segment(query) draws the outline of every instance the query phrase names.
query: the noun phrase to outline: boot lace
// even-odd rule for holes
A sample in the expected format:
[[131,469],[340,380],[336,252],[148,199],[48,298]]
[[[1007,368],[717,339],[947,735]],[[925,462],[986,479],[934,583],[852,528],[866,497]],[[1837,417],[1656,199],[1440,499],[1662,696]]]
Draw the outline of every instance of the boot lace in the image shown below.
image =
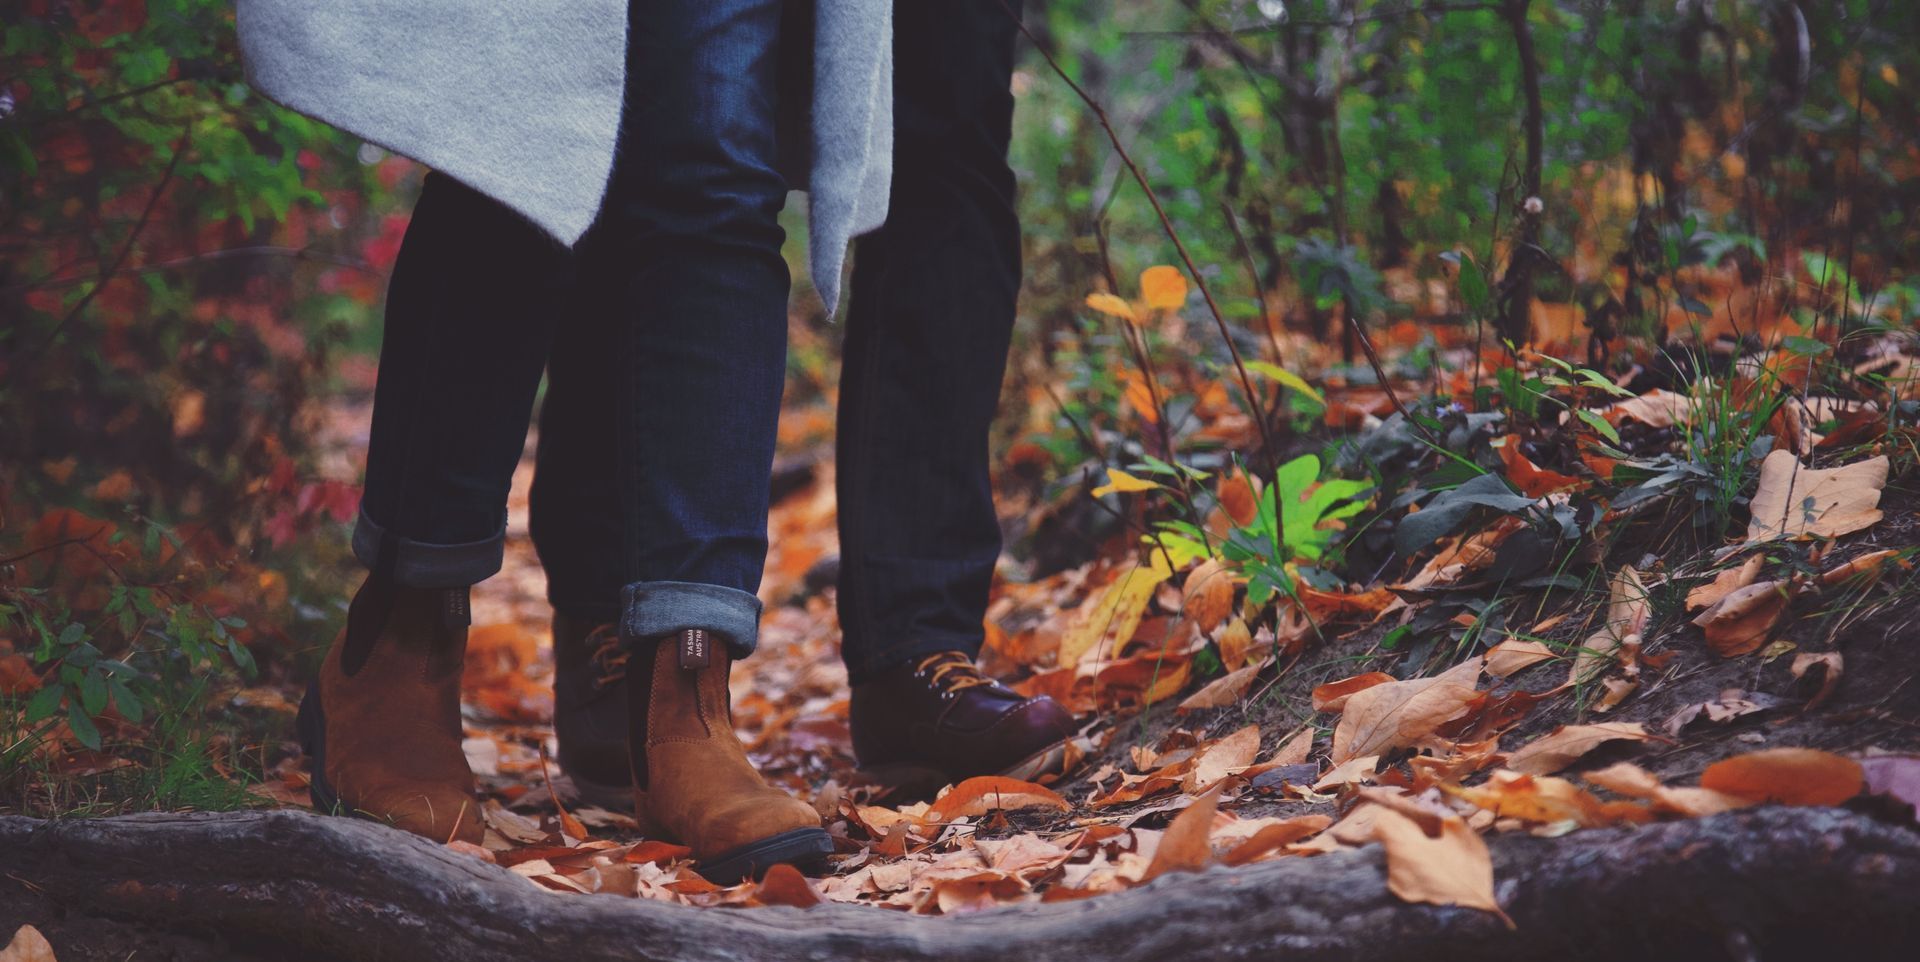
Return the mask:
[[949,698],[968,688],[993,684],[992,680],[982,675],[970,657],[960,651],[943,651],[927,656],[916,663],[915,674],[928,680],[940,693],[942,698]]
[[604,689],[625,679],[629,652],[622,642],[616,625],[609,624],[597,627],[586,637],[586,643],[595,646],[589,660],[592,670],[593,686],[596,691]]

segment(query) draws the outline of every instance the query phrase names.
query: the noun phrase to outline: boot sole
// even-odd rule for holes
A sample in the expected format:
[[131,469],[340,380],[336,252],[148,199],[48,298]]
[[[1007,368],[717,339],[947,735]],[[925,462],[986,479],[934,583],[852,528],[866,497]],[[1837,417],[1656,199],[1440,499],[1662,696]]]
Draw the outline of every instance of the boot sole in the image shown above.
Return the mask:
[[834,850],[833,840],[823,828],[809,827],[786,831],[736,848],[711,859],[700,860],[692,867],[703,877],[716,885],[731,886],[749,878],[757,880],[776,864],[790,864],[804,872],[819,867]]

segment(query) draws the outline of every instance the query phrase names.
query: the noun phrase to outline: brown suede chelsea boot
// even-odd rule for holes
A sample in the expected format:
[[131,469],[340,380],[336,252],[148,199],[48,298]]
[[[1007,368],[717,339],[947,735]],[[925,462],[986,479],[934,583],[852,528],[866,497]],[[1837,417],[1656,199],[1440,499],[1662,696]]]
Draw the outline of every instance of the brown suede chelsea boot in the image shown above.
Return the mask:
[[755,771],[733,729],[728,684],[731,660],[722,642],[704,630],[688,629],[660,638],[634,641],[628,663],[629,742],[636,809],[643,832],[690,846],[698,872],[715,884],[730,885],[783,863],[811,868],[833,851],[833,844],[813,807],[768,784]]
[[371,818],[442,843],[453,840],[480,843],[483,829],[473,778],[462,749],[460,686],[468,622],[468,588],[424,589],[395,585],[375,577],[363,584],[350,606],[347,626],[335,641],[300,706],[296,724],[301,744],[310,758],[310,790],[316,810]]
[[1027,698],[981,674],[965,651],[945,651],[909,660],[852,689],[849,712],[853,746],[864,776],[908,796],[929,795],[942,787],[976,775],[1000,774],[1024,780],[1063,773],[1066,755],[1065,743],[1077,728],[1070,713],[1048,696]]
[[[628,755],[629,722],[627,664],[629,657],[616,625],[571,618],[556,612],[553,622],[555,711],[554,720],[558,763],[571,779],[583,802],[615,810],[622,810],[633,801],[632,769]],[[640,667],[643,674],[651,670],[650,663]]]

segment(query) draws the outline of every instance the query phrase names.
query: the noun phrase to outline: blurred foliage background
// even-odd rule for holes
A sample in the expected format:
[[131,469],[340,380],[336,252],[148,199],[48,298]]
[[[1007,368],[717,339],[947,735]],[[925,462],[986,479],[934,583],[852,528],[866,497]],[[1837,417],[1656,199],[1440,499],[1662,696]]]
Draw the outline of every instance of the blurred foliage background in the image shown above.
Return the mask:
[[[1606,370],[1623,337],[1668,338],[1670,314],[1696,307],[1671,269],[1687,264],[1727,265],[1752,281],[1807,277],[1805,252],[1844,264],[1848,283],[1877,297],[1858,315],[1875,323],[1910,324],[1916,310],[1920,229],[1920,8],[1906,0],[1053,0],[1029,5],[1014,162],[1020,176],[1029,275],[999,449],[1022,480],[1044,486],[1141,452],[1170,455],[1191,441],[1169,430],[1156,443],[1129,421],[1125,368],[1133,351],[1229,364],[1226,345],[1210,327],[1157,329],[1137,344],[1083,305],[1092,290],[1131,296],[1137,271],[1179,260],[1097,118],[1055,74],[1042,50],[1102,107],[1253,352],[1289,339],[1335,346],[1329,374],[1366,380],[1349,319],[1377,329],[1483,328],[1488,343],[1533,340]],[[221,787],[279,736],[204,716],[207,691],[231,692],[257,673],[285,673],[338,625],[352,575],[343,530],[357,503],[357,454],[337,443],[369,392],[382,296],[422,171],[414,164],[275,106],[246,87],[225,0],[11,0],[0,17],[0,806],[73,807],[86,801],[21,796],[29,772],[53,763],[86,773],[141,751],[160,761],[109,795],[135,804],[219,804]],[[795,292],[792,397],[829,401],[836,330],[806,290]],[[1037,570],[1068,563],[1049,556],[1044,518],[1018,549]],[[1169,424],[1208,392],[1190,386],[1169,402]],[[104,746],[98,720],[110,715],[123,725],[117,753]],[[73,748],[54,763],[41,749],[51,736]]]

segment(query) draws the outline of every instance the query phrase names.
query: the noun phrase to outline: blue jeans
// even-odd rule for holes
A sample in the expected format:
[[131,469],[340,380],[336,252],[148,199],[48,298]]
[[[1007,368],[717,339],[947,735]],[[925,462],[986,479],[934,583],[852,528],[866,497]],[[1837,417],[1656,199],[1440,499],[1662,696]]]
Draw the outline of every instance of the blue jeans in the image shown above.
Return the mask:
[[[630,638],[701,626],[725,638],[736,658],[752,652],[760,608],[755,596],[764,562],[769,479],[784,371],[788,275],[777,218],[788,188],[777,168],[781,0],[632,0],[627,113],[609,193],[601,218],[573,252],[564,251],[492,200],[437,174],[429,175],[391,281],[356,554],[380,576],[419,586],[472,585],[500,568],[507,491],[556,331],[593,328],[593,352],[605,361],[586,444],[600,452],[592,473],[542,481],[542,497],[591,499],[596,561],[618,578],[612,598]],[[581,317],[570,295],[585,286],[605,294]],[[567,390],[564,363],[556,365],[556,393]]]
[[[990,486],[988,439],[1003,376],[1022,269],[1013,175],[1006,162],[1014,100],[1009,92],[1016,27],[996,0],[912,0],[896,4],[895,176],[887,225],[857,242],[842,366],[836,452],[842,558],[838,598],[845,661],[855,684],[899,662],[941,650],[979,651],[991,577],[1002,544]],[[547,573],[554,607],[582,620],[610,620],[619,612],[620,544],[608,522],[620,497],[606,446],[594,440],[611,430],[609,390],[619,380],[604,345],[617,291],[602,277],[588,276],[576,287],[553,345],[531,504],[532,533]]]

